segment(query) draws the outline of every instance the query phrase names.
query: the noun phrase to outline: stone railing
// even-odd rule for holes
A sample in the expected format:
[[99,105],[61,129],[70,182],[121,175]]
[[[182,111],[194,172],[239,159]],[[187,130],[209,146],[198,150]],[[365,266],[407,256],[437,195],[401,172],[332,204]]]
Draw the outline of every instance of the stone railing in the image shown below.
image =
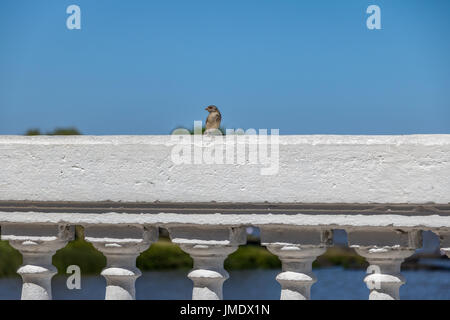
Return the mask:
[[369,299],[399,299],[399,287],[405,282],[400,273],[401,262],[421,246],[420,230],[430,230],[440,236],[442,252],[450,256],[450,135],[427,135],[421,136],[279,136],[269,149],[276,158],[269,164],[278,166],[268,174],[263,174],[268,162],[234,161],[210,163],[210,148],[219,146],[224,150],[232,146],[247,148],[245,154],[248,159],[261,151],[245,138],[206,137],[200,142],[187,136],[182,148],[190,147],[202,157],[193,163],[177,161],[177,143],[171,136],[111,137],[0,137],[0,208],[1,239],[6,240],[23,255],[23,264],[17,271],[23,278],[22,299],[51,299],[51,278],[57,272],[51,262],[53,254],[73,238],[73,226],[82,225],[85,229],[85,238],[107,257],[107,266],[101,273],[107,279],[106,299],[133,299],[135,295],[135,280],[140,274],[135,262],[138,255],[158,239],[158,227],[167,228],[172,240],[193,258],[195,268],[187,275],[193,282],[193,299],[222,299],[222,283],[229,277],[223,266],[225,258],[246,241],[245,226],[260,228],[261,244],[282,260],[282,272],[276,277],[281,286],[281,299],[310,299],[310,286],[318,280],[312,272],[312,262],[332,245],[332,229],[347,230],[349,245],[368,261],[372,272],[364,280],[370,290]]

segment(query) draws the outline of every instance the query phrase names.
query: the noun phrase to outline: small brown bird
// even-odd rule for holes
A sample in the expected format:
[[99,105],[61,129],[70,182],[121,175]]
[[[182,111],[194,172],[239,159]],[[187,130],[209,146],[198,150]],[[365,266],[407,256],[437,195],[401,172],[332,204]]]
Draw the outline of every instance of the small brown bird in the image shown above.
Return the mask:
[[215,131],[220,128],[221,120],[222,119],[221,114],[217,107],[215,105],[211,105],[205,108],[205,111],[206,109],[209,113],[209,114],[206,120],[206,131]]

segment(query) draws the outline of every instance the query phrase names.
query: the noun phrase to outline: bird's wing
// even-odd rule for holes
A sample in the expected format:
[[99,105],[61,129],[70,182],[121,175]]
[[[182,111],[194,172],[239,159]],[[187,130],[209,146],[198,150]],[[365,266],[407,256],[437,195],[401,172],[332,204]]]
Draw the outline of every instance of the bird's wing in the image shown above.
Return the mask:
[[221,119],[221,114],[219,113],[217,113],[214,118],[214,121],[220,123]]
[[207,117],[206,124],[206,129],[214,128],[218,128],[220,126],[221,118],[221,114],[219,113],[212,113]]

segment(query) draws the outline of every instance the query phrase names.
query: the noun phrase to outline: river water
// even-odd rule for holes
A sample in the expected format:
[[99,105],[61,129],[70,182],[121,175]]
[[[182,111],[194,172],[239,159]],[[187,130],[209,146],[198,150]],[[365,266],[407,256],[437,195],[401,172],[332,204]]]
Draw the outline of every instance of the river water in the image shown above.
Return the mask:
[[[348,270],[338,267],[314,269],[314,272],[319,280],[312,288],[311,295],[312,299],[368,299],[368,290],[363,281],[365,270]],[[279,299],[280,287],[275,278],[279,270],[246,270],[244,271],[230,271],[230,277],[224,284],[224,299]],[[136,282],[137,299],[191,299],[192,282],[186,277],[187,271],[145,272]],[[432,271],[426,270],[411,271],[407,270],[402,272],[408,282],[400,288],[401,299],[450,299],[450,271],[446,270]],[[105,279],[100,276],[87,276],[81,278],[81,290],[75,289],[71,290],[67,289],[66,282],[67,277],[59,275],[53,278],[53,293],[54,299],[103,299],[105,292]],[[20,299],[21,285],[21,278],[0,278],[0,299]]]

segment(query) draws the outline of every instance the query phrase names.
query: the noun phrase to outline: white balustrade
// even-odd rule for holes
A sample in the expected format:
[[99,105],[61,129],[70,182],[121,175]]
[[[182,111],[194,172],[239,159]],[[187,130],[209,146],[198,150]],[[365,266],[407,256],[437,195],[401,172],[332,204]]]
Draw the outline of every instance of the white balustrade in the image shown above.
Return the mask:
[[275,279],[281,284],[281,300],[303,300],[310,299],[310,287],[318,280],[312,272],[312,264],[315,259],[326,251],[327,246],[331,244],[332,239],[332,235],[331,231],[315,229],[284,227],[264,227],[261,228],[261,242],[269,251],[278,256],[282,263],[282,271]]
[[158,229],[153,227],[129,226],[121,226],[114,225],[110,226],[87,226],[85,230],[85,239],[93,244],[95,248],[102,252],[106,256],[107,262],[107,267],[100,273],[107,280],[105,300],[130,300],[135,299],[135,281],[141,274],[140,270],[136,267],[136,259],[140,253],[148,248],[152,242],[156,241],[158,236]]
[[[173,242],[192,257],[194,264],[187,276],[193,283],[192,300],[216,300],[223,299],[223,283],[230,276],[224,268],[224,262],[227,257],[246,241],[245,226],[207,225],[199,221],[198,225],[165,224]],[[317,257],[325,253],[328,247],[332,246],[332,228],[273,224],[259,225],[261,233],[261,244],[281,260],[282,269],[275,279],[281,284],[281,300],[303,300],[310,299],[310,288],[318,280],[312,271],[312,264]],[[416,229],[393,229],[389,226],[384,228],[362,227],[347,228],[349,246],[355,249],[357,253],[367,259],[369,266],[364,281],[370,291],[369,300],[399,299],[399,288],[406,282],[400,272],[402,262],[414,253],[417,248],[421,247],[421,231]],[[130,224],[115,224],[95,223],[87,224],[81,219],[81,223],[85,225],[85,239],[106,256],[107,265],[100,274],[106,278],[106,289],[105,300],[121,300],[136,299],[135,281],[142,274],[136,266],[136,257],[158,239],[158,224],[151,225],[147,223],[136,225],[132,219]],[[52,265],[52,256],[73,238],[73,227],[66,223],[1,223],[1,239],[7,241],[23,255],[23,264],[17,271],[23,278],[22,299],[52,299],[51,280],[58,270]],[[449,231],[435,230],[441,239],[441,249],[444,254],[449,254]],[[93,222],[100,216],[114,220],[110,214],[86,214],[94,217]],[[19,219],[32,213],[17,212],[15,217]],[[133,214],[121,214],[123,218],[132,218]],[[252,215],[259,220],[265,215]],[[49,220],[44,215],[41,220]],[[84,216],[76,213],[72,216]]]
[[405,279],[400,273],[401,265],[404,259],[414,254],[415,250],[421,246],[421,234],[416,231],[405,232],[400,230],[394,231],[377,230],[375,231],[350,231],[348,234],[348,240],[351,247],[355,248],[357,253],[367,259],[369,264],[368,273],[364,280],[370,291],[369,300],[399,300],[399,287],[405,283]]
[[370,264],[365,283],[370,288],[369,299],[399,299],[399,287],[405,282],[400,272],[402,262],[420,246],[420,231],[429,230],[440,236],[442,254],[450,255],[450,160],[450,135],[372,136],[281,136],[272,137],[245,136],[188,136],[44,136],[38,137],[0,136],[0,219],[1,237],[21,252],[24,264],[17,270],[23,280],[22,299],[51,299],[51,280],[56,271],[51,259],[55,252],[73,238],[73,226],[84,225],[86,238],[107,257],[107,265],[102,274],[106,280],[106,299],[132,299],[136,297],[135,282],[141,273],[136,266],[136,258],[157,239],[157,230],[161,227],[168,229],[172,240],[193,258],[194,266],[188,276],[193,282],[193,299],[223,299],[222,286],[229,275],[224,268],[224,259],[246,241],[244,229],[249,226],[261,228],[261,243],[282,261],[282,271],[275,279],[281,284],[281,299],[309,299],[311,286],[318,280],[312,272],[312,262],[328,249],[333,229],[346,229],[349,243]]
[[62,249],[73,236],[73,230],[64,225],[40,225],[36,224],[28,225],[24,224],[20,225],[11,225],[7,224],[2,226],[1,233],[1,239],[9,241],[10,245],[16,249],[22,254],[23,260],[23,264],[16,272],[21,275],[23,281],[22,292],[21,296],[22,300],[52,300],[51,281],[52,277],[58,272],[52,264],[52,257],[58,249]]
[[222,287],[224,282],[229,276],[228,272],[223,268],[224,260],[242,244],[246,243],[246,234],[244,228],[227,227],[190,227],[183,226],[169,228],[170,235],[173,243],[178,244],[182,250],[188,253],[192,258],[194,263],[193,270],[187,275],[193,282],[193,289],[192,300],[219,300],[223,299]]

